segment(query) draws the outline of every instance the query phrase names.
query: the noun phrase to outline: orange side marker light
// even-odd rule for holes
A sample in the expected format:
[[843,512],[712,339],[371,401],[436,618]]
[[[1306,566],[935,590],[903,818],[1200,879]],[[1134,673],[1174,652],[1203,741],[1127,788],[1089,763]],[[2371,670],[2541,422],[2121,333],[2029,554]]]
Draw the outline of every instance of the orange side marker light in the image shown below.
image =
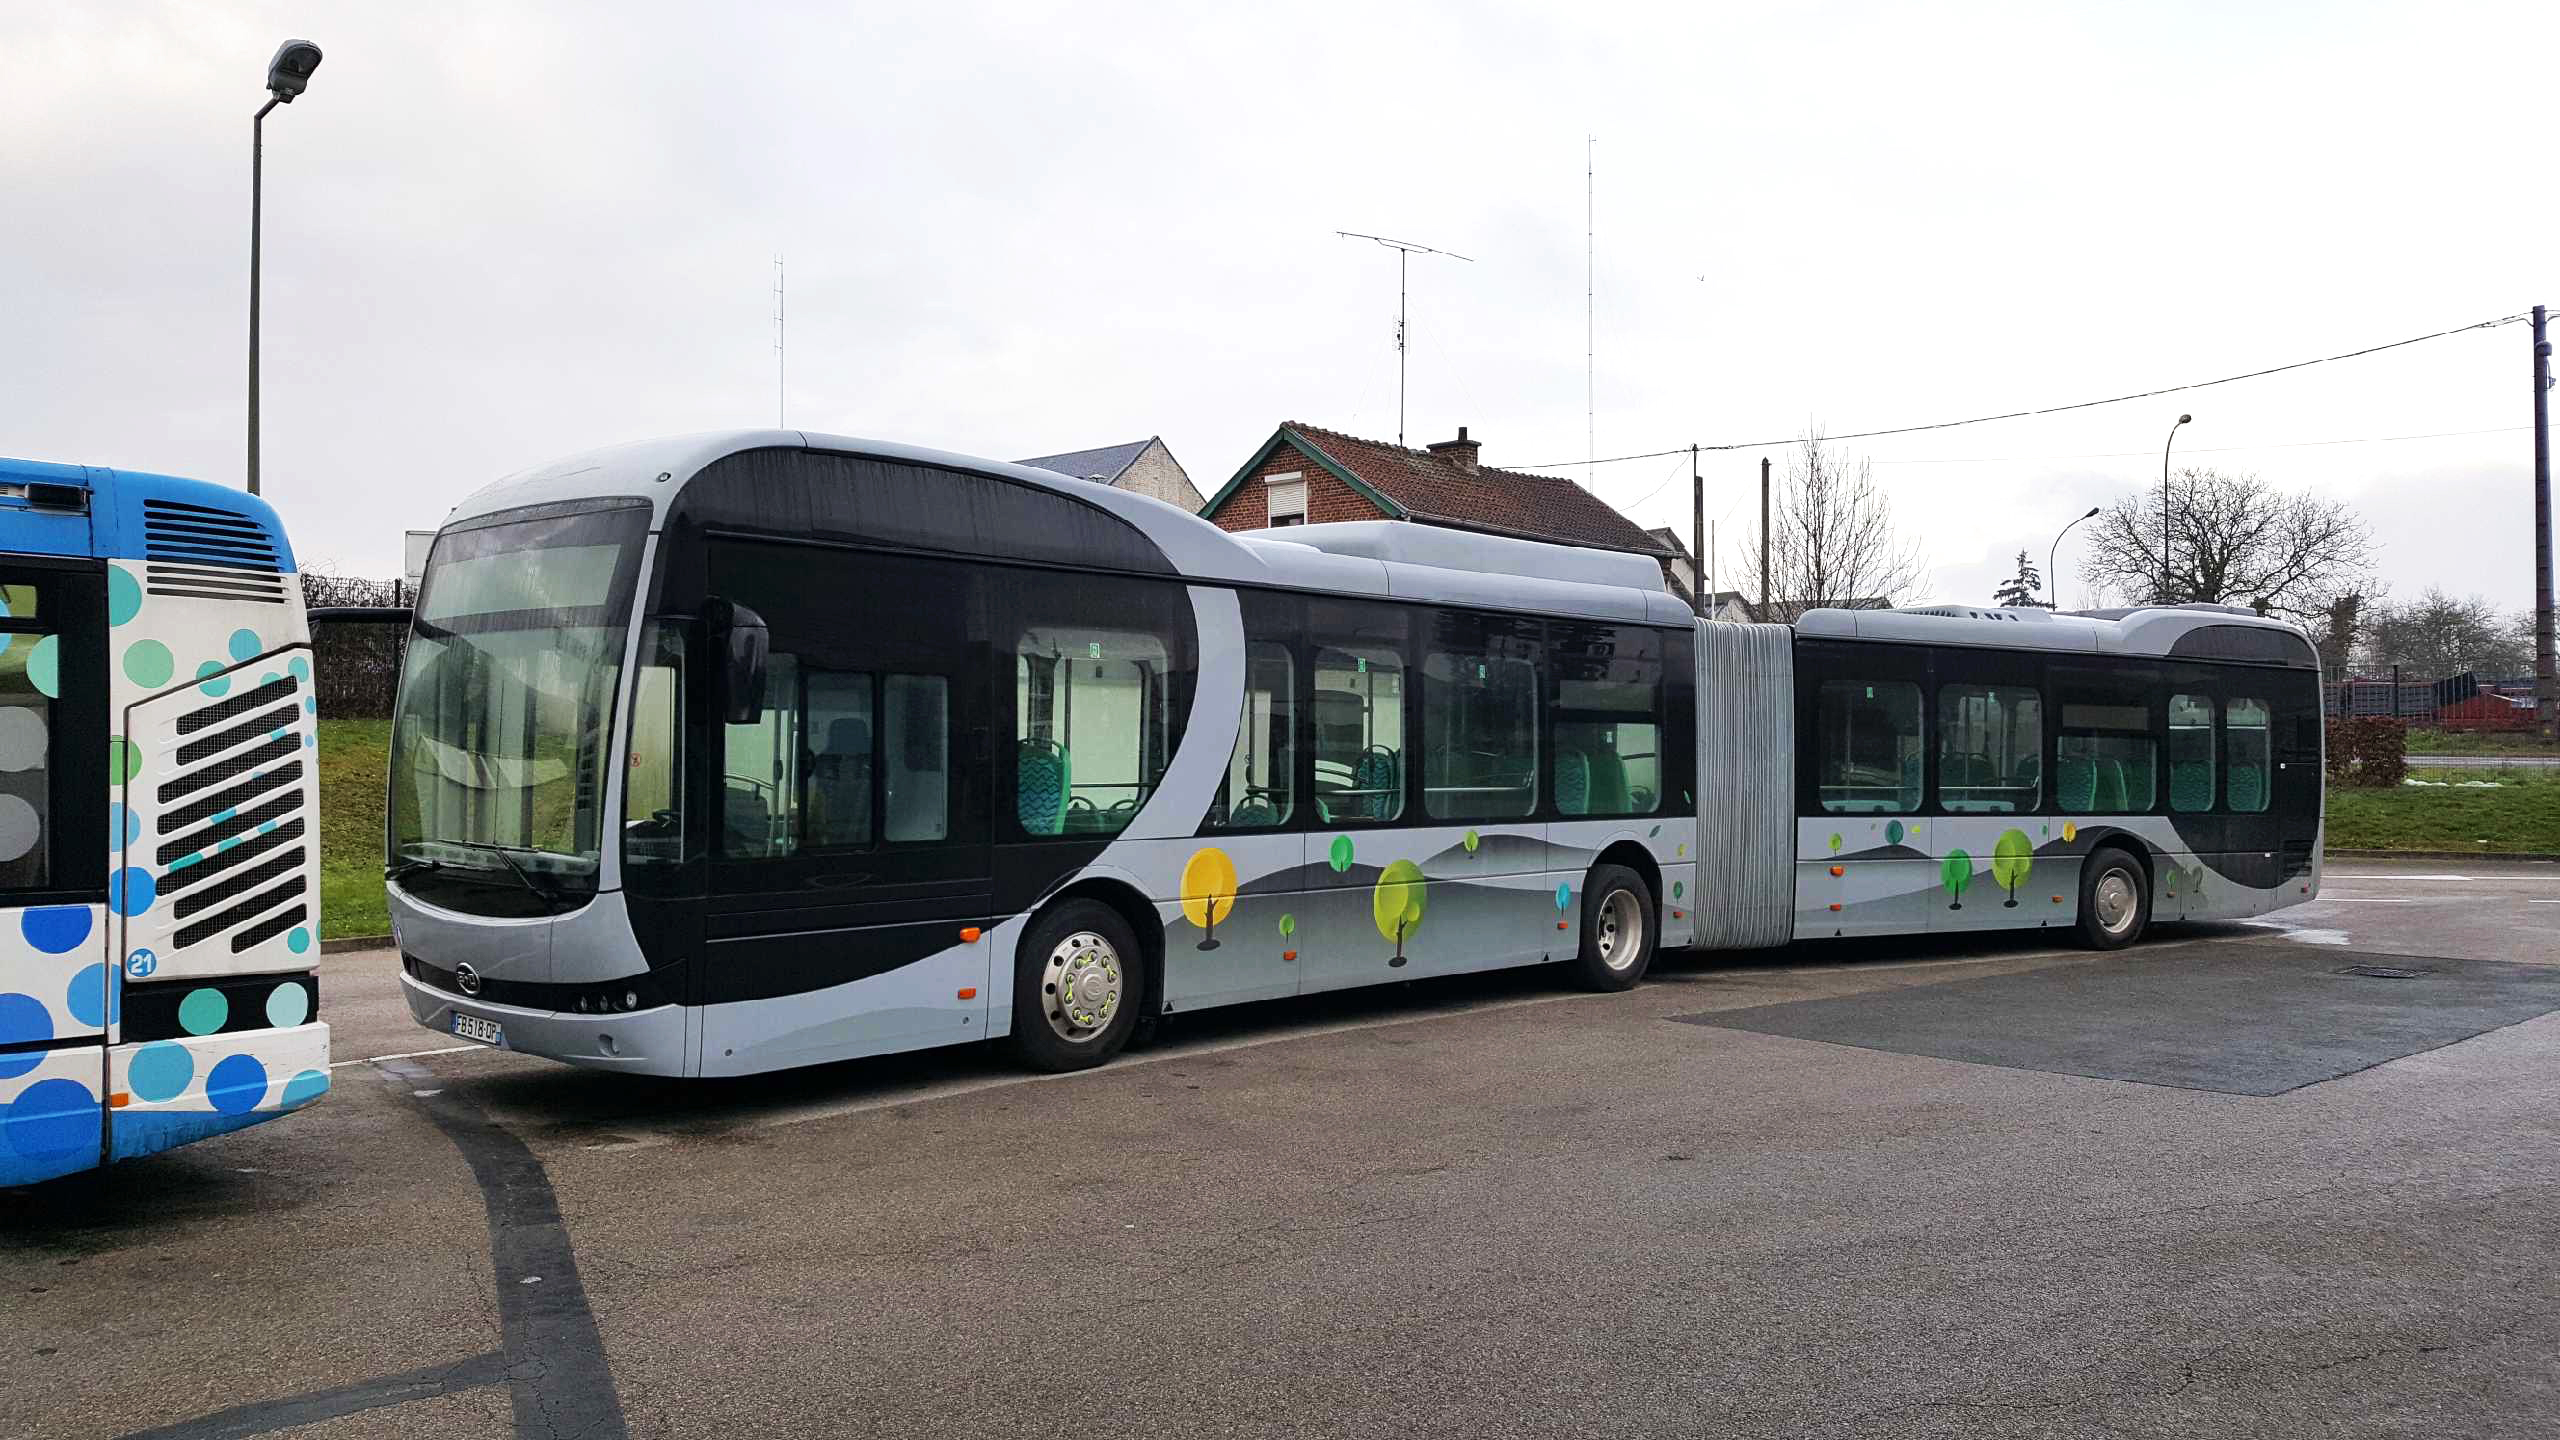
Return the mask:
[[129,1092],[111,1092],[108,1102],[110,1108],[122,1108],[128,1106],[131,1102],[131,1096]]
[[1835,865],[1830,868],[1830,873],[1835,877],[1842,877],[1845,873],[1845,867],[1840,865]]
[[978,990],[974,987],[965,987],[957,990],[957,998],[965,1001],[976,997]]
[[1285,962],[1294,962],[1298,956],[1298,952],[1293,949],[1284,951],[1282,957]]
[[1830,904],[1829,909],[1834,912],[1840,912],[1843,908],[1842,903],[1834,902]]
[[974,943],[980,939],[982,932],[979,927],[964,927],[958,932],[963,943]]
[[1559,931],[1567,929],[1567,921],[1559,920],[1555,926]]

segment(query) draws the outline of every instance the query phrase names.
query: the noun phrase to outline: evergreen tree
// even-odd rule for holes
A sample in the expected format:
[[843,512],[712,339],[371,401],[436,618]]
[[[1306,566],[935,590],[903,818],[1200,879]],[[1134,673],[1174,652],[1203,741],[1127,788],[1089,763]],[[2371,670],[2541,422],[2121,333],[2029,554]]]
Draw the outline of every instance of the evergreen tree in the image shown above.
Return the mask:
[[2049,602],[2039,597],[2044,579],[2025,551],[2021,549],[2016,558],[2017,571],[2015,575],[2001,584],[1995,592],[1994,603],[2003,608],[2047,607]]

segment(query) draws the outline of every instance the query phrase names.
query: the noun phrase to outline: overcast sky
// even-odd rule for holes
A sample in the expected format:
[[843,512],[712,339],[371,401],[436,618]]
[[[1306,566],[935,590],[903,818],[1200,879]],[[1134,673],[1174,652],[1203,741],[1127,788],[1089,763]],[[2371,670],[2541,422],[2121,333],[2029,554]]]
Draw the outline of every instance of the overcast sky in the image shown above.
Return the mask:
[[[1394,256],[1336,228],[1398,235],[1475,257],[1412,262],[1411,441],[1472,429],[1489,464],[1520,466],[1585,456],[1585,136],[1596,135],[1598,453],[1876,428],[2080,400],[2255,369],[2560,303],[2552,172],[2539,165],[2560,27],[2542,4],[1119,5],[214,4],[16,0],[0,9],[0,454],[241,479],[250,121],[275,44],[301,34],[327,50],[309,95],[268,120],[264,481],[307,561],[390,575],[400,539],[494,476],[599,443],[775,420],[772,258],[789,259],[789,424],[1013,458],[1159,435],[1210,492],[1285,418],[1389,438],[1396,425]],[[2090,505],[2158,481],[2158,443],[2183,408],[2180,454],[2353,501],[2376,526],[2394,594],[2440,585],[2520,607],[2532,592],[2528,338],[2518,325],[2268,379],[2045,419],[1859,442],[1936,567],[1932,597],[1984,601],[2011,558]],[[1649,524],[1688,525],[1685,461],[1599,466],[1597,490]],[[1709,513],[1728,545],[1755,509],[1757,450],[1709,458]],[[2505,428],[2456,438],[2312,444]],[[2083,604],[2065,546],[2062,600]]]

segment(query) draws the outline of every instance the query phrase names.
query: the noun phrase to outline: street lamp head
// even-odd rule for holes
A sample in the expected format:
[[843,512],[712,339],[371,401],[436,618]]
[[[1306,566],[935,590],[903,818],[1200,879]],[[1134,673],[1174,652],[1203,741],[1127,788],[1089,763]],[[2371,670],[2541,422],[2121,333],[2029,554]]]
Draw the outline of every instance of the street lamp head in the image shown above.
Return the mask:
[[278,102],[290,103],[306,90],[310,77],[322,61],[322,52],[318,46],[305,40],[293,39],[281,45],[271,61],[268,73],[268,88]]
[[2102,507],[2094,505],[2081,517],[2084,520],[2088,518],[2092,518],[2098,515]]
[[2181,425],[2192,422],[2192,415],[2182,413],[2178,419],[2177,423]]

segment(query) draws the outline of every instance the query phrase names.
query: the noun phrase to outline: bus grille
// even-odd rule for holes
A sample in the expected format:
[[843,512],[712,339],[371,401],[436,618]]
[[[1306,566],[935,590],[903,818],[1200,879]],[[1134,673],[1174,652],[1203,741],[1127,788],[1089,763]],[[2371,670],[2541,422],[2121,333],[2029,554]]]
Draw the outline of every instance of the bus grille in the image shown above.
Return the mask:
[[317,728],[309,706],[310,682],[276,657],[280,672],[229,697],[205,701],[175,715],[160,733],[157,796],[162,805],[148,852],[137,841],[129,863],[152,865],[158,900],[149,913],[172,952],[219,943],[237,955],[311,922],[311,875],[315,841],[305,810],[313,789],[306,749]]
[[[264,525],[238,512],[218,507],[154,498],[144,501],[145,554],[148,560],[172,567],[171,584],[178,580],[173,567],[225,567],[280,573],[283,568],[277,544]],[[156,583],[162,579],[155,566],[150,577]]]

